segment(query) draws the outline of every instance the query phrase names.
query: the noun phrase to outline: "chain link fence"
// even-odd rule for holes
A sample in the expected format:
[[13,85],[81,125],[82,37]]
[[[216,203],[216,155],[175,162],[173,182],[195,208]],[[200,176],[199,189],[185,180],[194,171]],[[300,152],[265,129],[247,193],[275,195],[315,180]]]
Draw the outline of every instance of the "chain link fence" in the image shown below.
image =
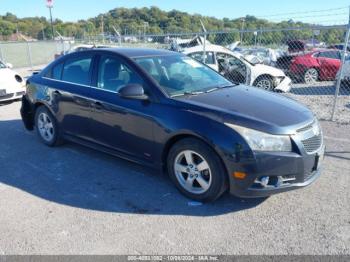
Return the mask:
[[341,123],[350,123],[350,57],[347,53],[350,49],[347,45],[349,39],[347,24],[338,26],[321,26],[275,29],[257,29],[175,34],[152,35],[106,36],[91,37],[81,40],[68,40],[37,42],[11,43],[0,43],[0,59],[13,64],[15,68],[43,66],[62,54],[94,47],[99,48],[110,46],[123,47],[161,48],[183,53],[206,64],[233,82],[245,84],[265,89],[272,92],[277,92],[296,100],[308,106],[321,120],[334,120]]

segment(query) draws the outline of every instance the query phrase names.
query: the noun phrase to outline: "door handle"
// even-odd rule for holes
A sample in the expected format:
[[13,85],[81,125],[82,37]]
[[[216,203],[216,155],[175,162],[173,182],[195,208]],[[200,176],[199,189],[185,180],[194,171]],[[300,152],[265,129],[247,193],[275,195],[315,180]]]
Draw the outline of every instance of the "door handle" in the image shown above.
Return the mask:
[[93,103],[94,108],[97,110],[102,110],[104,107],[101,102],[97,102],[97,101]]

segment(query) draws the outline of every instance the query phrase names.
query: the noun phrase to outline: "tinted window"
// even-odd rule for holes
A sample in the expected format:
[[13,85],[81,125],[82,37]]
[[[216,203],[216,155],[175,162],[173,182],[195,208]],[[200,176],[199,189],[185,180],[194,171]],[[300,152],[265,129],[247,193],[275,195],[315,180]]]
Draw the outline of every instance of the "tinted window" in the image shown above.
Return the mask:
[[52,73],[51,78],[55,79],[60,80],[62,75],[63,63],[61,63],[57,65],[52,68]]
[[124,63],[117,58],[102,56],[99,63],[99,68],[97,86],[98,87],[106,90],[118,92],[120,88],[128,84],[139,84],[143,85],[142,79],[132,70]]
[[63,72],[62,76],[62,80],[78,84],[89,85],[90,83],[90,73],[89,75],[92,59],[92,57],[87,57],[83,58],[75,58],[66,60],[64,64]]
[[[212,52],[206,52],[206,57],[205,64],[215,64],[214,53]],[[187,56],[189,56],[194,59],[201,62],[203,61],[203,52],[195,52],[197,53],[192,53]]]
[[340,59],[340,55],[339,52],[323,52],[319,53],[318,57],[323,58],[338,59]]

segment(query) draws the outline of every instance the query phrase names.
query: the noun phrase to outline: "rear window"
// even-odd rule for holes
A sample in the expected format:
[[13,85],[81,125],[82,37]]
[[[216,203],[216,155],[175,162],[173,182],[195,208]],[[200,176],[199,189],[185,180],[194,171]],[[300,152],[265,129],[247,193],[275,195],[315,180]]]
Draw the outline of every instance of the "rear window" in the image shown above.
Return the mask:
[[51,78],[55,79],[60,80],[62,75],[63,63],[61,63],[57,65],[52,68],[51,77]]
[[62,76],[62,80],[65,81],[77,84],[88,85],[90,85],[90,70],[92,62],[92,57],[85,57],[83,58],[74,58],[66,60],[64,64]]

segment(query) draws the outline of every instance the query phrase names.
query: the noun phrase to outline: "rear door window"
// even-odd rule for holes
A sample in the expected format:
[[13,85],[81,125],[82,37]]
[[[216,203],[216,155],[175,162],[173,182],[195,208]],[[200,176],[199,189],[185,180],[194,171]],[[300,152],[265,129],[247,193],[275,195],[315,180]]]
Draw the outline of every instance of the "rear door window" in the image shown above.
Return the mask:
[[318,56],[318,57],[322,58],[335,59],[340,59],[340,53],[336,51],[328,51],[326,52],[320,52]]
[[86,85],[90,85],[91,81],[90,76],[91,67],[92,63],[92,57],[90,56],[91,57],[86,57],[72,58],[67,60],[64,64],[62,76],[62,80],[65,81],[77,84]]

